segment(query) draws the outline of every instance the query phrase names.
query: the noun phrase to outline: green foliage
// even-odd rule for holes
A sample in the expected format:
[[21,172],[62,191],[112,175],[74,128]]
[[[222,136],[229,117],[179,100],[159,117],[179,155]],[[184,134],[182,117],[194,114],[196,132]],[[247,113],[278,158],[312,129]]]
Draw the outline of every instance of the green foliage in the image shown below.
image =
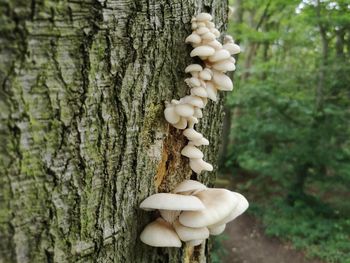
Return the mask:
[[245,185],[254,192],[253,205],[265,222],[267,233],[291,241],[295,247],[306,249],[309,256],[316,256],[330,262],[346,262],[346,258],[350,258],[349,249],[350,230],[349,226],[350,206],[347,202],[350,192],[350,101],[349,96],[350,84],[350,7],[346,1],[288,1],[284,0],[268,1],[234,1],[235,14],[228,30],[237,37],[244,52],[238,57],[238,70],[234,76],[236,90],[226,103],[232,107],[232,127],[230,137],[231,142],[226,160],[226,170],[254,174],[246,179]]
[[221,263],[223,258],[228,254],[228,252],[225,248],[222,243],[223,241],[228,239],[229,238],[225,235],[224,234],[217,236],[213,236],[210,238],[212,246],[210,256],[210,262],[213,263]]
[[292,206],[287,206],[282,199],[273,201],[273,205],[268,206],[263,215],[263,221],[265,225],[267,235],[276,236],[282,239],[290,240],[296,248],[303,249],[307,248],[307,255],[312,257],[314,256],[319,257],[329,262],[346,262],[350,257],[350,248],[349,244],[350,236],[350,219],[339,217],[333,214],[331,210],[325,211],[324,206],[320,201],[319,206],[310,207],[308,203],[300,200]]

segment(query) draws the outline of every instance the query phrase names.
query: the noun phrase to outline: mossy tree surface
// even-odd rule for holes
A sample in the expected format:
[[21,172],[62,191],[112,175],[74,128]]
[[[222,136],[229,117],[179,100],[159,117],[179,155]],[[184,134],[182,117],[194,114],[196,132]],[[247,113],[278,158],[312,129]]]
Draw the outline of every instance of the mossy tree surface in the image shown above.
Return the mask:
[[[187,160],[179,154],[186,142],[180,131],[170,127],[163,118],[164,101],[184,96],[189,90],[184,83],[184,68],[194,60],[189,57],[191,47],[183,42],[190,31],[190,18],[198,11],[208,11],[214,15],[216,24],[223,30],[227,19],[227,2],[218,0],[204,1],[156,0],[104,1],[2,0],[0,4],[1,15],[0,20],[0,135],[0,262],[205,262],[208,258],[206,245],[190,249],[152,248],[141,243],[138,237],[143,227],[156,216],[138,209],[139,203],[146,197],[156,192],[170,191],[176,183],[192,176]],[[206,160],[215,163],[218,147],[222,114],[220,103],[209,102],[198,127],[211,142],[211,146],[203,147]],[[214,172],[197,178],[208,184],[213,178]]]

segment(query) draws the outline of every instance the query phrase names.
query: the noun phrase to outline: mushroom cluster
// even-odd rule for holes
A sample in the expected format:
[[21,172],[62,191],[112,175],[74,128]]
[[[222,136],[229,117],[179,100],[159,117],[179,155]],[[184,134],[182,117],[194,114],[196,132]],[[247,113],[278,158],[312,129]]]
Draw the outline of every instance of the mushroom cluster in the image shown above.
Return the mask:
[[212,20],[212,16],[207,13],[200,13],[191,20],[193,33],[186,38],[185,42],[190,44],[194,48],[190,54],[191,57],[198,57],[203,61],[203,65],[197,64],[192,64],[186,67],[185,72],[192,76],[185,79],[186,84],[190,87],[190,94],[178,100],[173,99],[170,103],[166,102],[166,107],[164,111],[165,119],[172,125],[178,129],[184,130],[183,134],[188,138],[188,143],[180,153],[190,159],[190,167],[195,173],[199,174],[203,171],[213,171],[213,166],[203,160],[203,152],[196,147],[204,145],[208,145],[209,141],[200,133],[195,130],[194,126],[203,115],[202,110],[206,105],[209,99],[216,101],[218,90],[229,91],[233,90],[233,84],[230,78],[224,73],[235,70],[235,59],[231,56],[240,53],[240,47],[236,44],[231,36],[227,35],[224,38],[223,45],[216,39],[221,35]]
[[233,220],[244,212],[248,207],[248,202],[244,196],[238,193],[219,188],[208,188],[199,182],[191,180],[186,180],[175,187],[172,193],[161,193],[155,194],[145,199],[140,205],[141,208],[147,210],[159,210],[160,215],[157,219],[146,226],[140,236],[141,241],[148,245],[156,247],[181,247],[182,241],[191,246],[196,246],[200,244],[211,235],[218,235],[223,232],[227,223]]

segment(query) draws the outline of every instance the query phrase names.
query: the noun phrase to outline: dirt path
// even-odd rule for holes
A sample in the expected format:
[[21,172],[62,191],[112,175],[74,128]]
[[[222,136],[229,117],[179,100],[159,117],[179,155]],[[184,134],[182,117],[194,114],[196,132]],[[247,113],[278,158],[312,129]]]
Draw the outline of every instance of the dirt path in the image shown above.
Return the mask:
[[306,259],[303,254],[292,249],[289,245],[281,243],[278,239],[266,237],[260,224],[253,217],[244,214],[232,222],[228,224],[225,233],[229,240],[222,241],[229,255],[221,262],[226,263],[322,263],[321,261]]

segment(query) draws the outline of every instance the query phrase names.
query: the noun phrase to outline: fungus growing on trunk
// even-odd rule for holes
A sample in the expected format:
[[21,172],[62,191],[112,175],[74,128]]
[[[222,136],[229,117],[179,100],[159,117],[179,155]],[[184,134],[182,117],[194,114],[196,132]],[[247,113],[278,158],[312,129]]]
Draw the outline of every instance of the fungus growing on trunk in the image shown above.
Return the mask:
[[[185,83],[190,87],[190,94],[178,100],[171,100],[170,104],[166,102],[166,107],[164,111],[165,119],[176,128],[183,130],[183,134],[188,140],[188,144],[182,149],[181,154],[190,159],[189,166],[198,175],[203,171],[213,171],[213,166],[203,160],[204,154],[198,147],[205,145],[209,145],[209,141],[193,128],[203,116],[202,111],[209,99],[216,102],[218,90],[229,91],[233,89],[232,80],[224,73],[235,70],[235,59],[230,55],[239,53],[240,49],[234,42],[231,36],[225,36],[223,45],[215,39],[220,36],[220,32],[216,29],[210,14],[202,13],[191,19],[193,33],[184,41],[191,44],[193,48],[190,57],[198,57],[203,60],[203,65],[195,64],[190,64],[184,71],[192,76],[185,79]],[[180,247],[183,240],[188,246],[196,246],[202,244],[209,234],[217,235],[223,232],[227,223],[243,213],[248,207],[248,201],[240,194],[224,189],[211,189],[196,181],[190,180],[185,180],[174,188],[173,193],[158,193],[147,198],[141,203],[140,207],[147,210],[152,209],[158,209],[162,217],[146,226],[141,235],[141,240],[145,243],[152,246],[159,246]],[[162,242],[162,238],[169,238],[168,242]]]
[[185,42],[191,44],[194,48],[190,54],[191,57],[198,57],[203,60],[203,65],[197,64],[191,64],[185,68],[185,72],[192,76],[185,79],[185,83],[190,87],[190,95],[178,100],[174,100],[170,103],[166,103],[166,108],[164,112],[165,118],[170,124],[179,129],[185,129],[184,134],[190,142],[188,144],[181,153],[190,159],[190,167],[195,173],[199,174],[203,171],[212,171],[213,167],[202,159],[204,157],[194,157],[194,151],[189,151],[186,149],[189,145],[194,146],[208,145],[207,139],[199,138],[199,134],[203,137],[200,133],[197,134],[193,132],[194,126],[198,121],[198,119],[203,117],[201,109],[204,108],[207,103],[208,98],[215,102],[217,99],[217,90],[230,91],[234,88],[231,79],[224,73],[235,70],[235,60],[231,55],[240,53],[240,49],[231,36],[226,35],[224,38],[224,46],[216,39],[220,36],[220,32],[215,28],[215,24],[211,22],[212,16],[206,13],[200,13],[191,20],[193,33],[186,38]]
[[[200,244],[211,235],[217,235],[223,232],[227,223],[228,223],[244,212],[248,207],[248,202],[243,195],[223,189],[208,188],[199,182],[191,180],[185,180],[176,186],[173,191],[175,193],[161,193],[155,194],[147,198],[141,203],[140,207],[147,210],[156,209],[160,211],[161,218],[160,218],[146,226],[144,230],[141,234],[141,240],[145,243],[152,246],[177,246],[178,244],[173,237],[174,232],[178,239],[185,242],[190,246],[195,246]],[[161,231],[172,240],[169,245],[159,244]],[[154,237],[156,241],[151,241],[149,237]]]

